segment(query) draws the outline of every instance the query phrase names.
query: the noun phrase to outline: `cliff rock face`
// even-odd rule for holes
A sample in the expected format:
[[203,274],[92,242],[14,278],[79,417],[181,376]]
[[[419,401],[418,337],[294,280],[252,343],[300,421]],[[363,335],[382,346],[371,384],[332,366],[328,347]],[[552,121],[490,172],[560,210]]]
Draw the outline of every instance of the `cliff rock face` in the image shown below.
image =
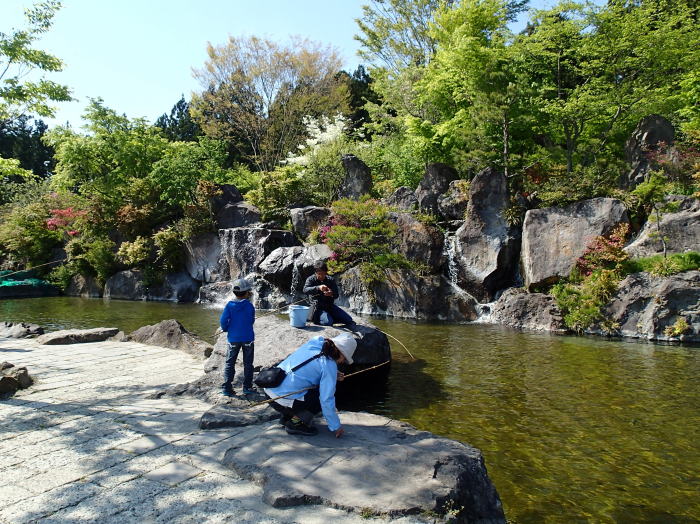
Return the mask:
[[354,155],[350,154],[345,154],[341,159],[346,175],[339,191],[338,198],[348,198],[356,201],[361,196],[369,193],[372,189],[372,181],[370,169],[367,165]]
[[[616,294],[603,310],[604,317],[617,325],[616,332],[623,336],[663,341],[676,340],[692,342],[700,342],[700,271],[689,271],[666,277],[656,277],[646,273],[638,273],[627,276],[621,283]],[[665,334],[666,329],[675,325],[678,320],[684,321],[688,328],[682,334]],[[590,332],[601,333],[600,328],[593,328]]]
[[370,289],[362,280],[359,269],[353,268],[339,276],[340,297],[335,303],[360,314],[392,316],[402,318],[429,319],[455,321],[468,321],[477,319],[477,302],[475,298],[453,285],[444,277],[437,275],[423,277],[404,271],[388,270],[379,283],[372,285]]
[[662,253],[663,249],[659,234],[663,235],[667,246],[667,253],[681,253],[689,251],[700,251],[700,200],[691,197],[677,196],[670,196],[665,203],[678,207],[676,211],[662,213],[660,222],[655,222],[651,216],[633,242],[624,249],[629,255],[634,258],[651,256]]
[[394,191],[390,196],[386,198],[384,202],[389,206],[408,211],[412,211],[416,209],[418,205],[418,200],[416,196],[415,191],[410,188],[405,186],[401,186]]
[[457,281],[460,286],[481,301],[487,302],[493,299],[495,292],[514,283],[519,249],[519,234],[510,227],[503,217],[503,212],[509,205],[507,181],[504,175],[492,169],[484,169],[471,182],[467,209],[464,223],[456,232],[454,240],[455,261],[457,266]]
[[223,229],[219,231],[222,249],[222,254],[229,266],[229,276],[232,280],[256,271],[261,262],[273,251],[279,247],[290,247],[300,244],[292,232],[281,230],[273,230],[264,228],[242,227],[243,228]]
[[138,300],[147,300],[147,295],[146,287],[143,282],[143,277],[140,271],[136,270],[125,270],[117,273],[111,276],[105,283],[104,298],[111,299]]
[[447,220],[464,220],[469,202],[469,183],[464,180],[455,180],[450,183],[446,192],[438,197],[438,208],[441,215]]
[[193,302],[197,297],[199,285],[187,272],[166,274],[162,282],[149,286],[145,285],[142,272],[138,270],[127,270],[116,273],[105,282],[104,298],[113,299],[182,302]]
[[225,279],[227,275],[227,269],[225,263],[221,258],[221,246],[219,237],[217,233],[212,232],[202,234],[190,239],[185,242],[185,266],[190,276],[194,279],[204,283],[217,282]]
[[493,306],[491,313],[491,319],[493,323],[505,325],[513,328],[540,331],[549,331],[557,333],[566,333],[568,330],[564,324],[563,317],[553,296],[541,293],[527,293],[524,289],[510,288],[502,294]]
[[98,283],[95,277],[82,275],[74,275],[71,279],[68,287],[65,292],[66,295],[71,296],[77,296],[85,298],[97,298],[102,297],[103,292],[102,288]]
[[234,204],[227,204],[216,213],[216,226],[220,229],[248,226],[259,222],[261,218],[261,214],[258,208],[246,202],[239,202]]
[[562,208],[557,207],[529,210],[525,215],[523,226],[521,260],[522,272],[526,287],[531,288],[554,283],[561,278],[568,277],[575,264],[577,258],[582,255],[587,245],[597,236],[609,234],[615,226],[621,223],[629,223],[625,207],[619,200],[608,198],[596,198],[576,203]]
[[415,192],[419,209],[423,212],[436,215],[439,213],[438,202],[438,198],[448,190],[450,182],[458,179],[458,174],[452,167],[439,163],[434,163],[426,165],[426,171]]
[[653,167],[649,160],[649,153],[661,150],[662,145],[666,148],[673,145],[675,133],[674,125],[667,119],[659,115],[649,115],[640,121],[625,144],[625,158],[631,165],[630,171],[621,179],[621,186],[627,189],[632,189],[644,180],[648,173]]
[[279,247],[272,252],[259,265],[259,273],[265,280],[278,287],[281,291],[295,295],[301,295],[305,280],[314,272],[313,263],[317,260],[327,261],[333,254],[326,244],[315,244],[308,246]]

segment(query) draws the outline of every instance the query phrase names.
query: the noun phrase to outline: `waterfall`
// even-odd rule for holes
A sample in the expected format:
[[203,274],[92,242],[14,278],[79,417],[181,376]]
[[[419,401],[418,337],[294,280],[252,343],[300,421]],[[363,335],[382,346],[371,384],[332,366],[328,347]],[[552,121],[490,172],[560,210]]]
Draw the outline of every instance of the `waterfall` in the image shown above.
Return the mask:
[[296,260],[293,264],[292,276],[290,289],[290,293],[292,296],[292,301],[294,301],[296,297],[301,275],[298,265],[297,265]]
[[459,276],[459,268],[457,264],[457,253],[455,233],[445,233],[445,240],[443,248],[443,255],[447,258],[448,264],[448,279],[452,286],[459,288],[458,284]]
[[478,304],[477,309],[478,317],[472,322],[474,323],[491,324],[496,323],[493,319],[493,308],[496,302],[483,303]]

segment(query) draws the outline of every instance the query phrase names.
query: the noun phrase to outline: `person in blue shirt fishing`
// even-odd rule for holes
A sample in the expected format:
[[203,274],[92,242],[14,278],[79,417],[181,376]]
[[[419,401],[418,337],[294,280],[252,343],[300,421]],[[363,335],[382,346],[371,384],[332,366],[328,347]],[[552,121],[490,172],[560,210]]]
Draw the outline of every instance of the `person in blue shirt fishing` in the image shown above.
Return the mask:
[[[278,387],[263,389],[268,399],[282,396],[269,404],[281,414],[280,420],[289,434],[314,435],[318,433],[318,429],[312,425],[312,418],[321,411],[329,428],[339,439],[344,432],[336,411],[335,400],[336,383],[343,380],[344,375],[338,371],[338,365],[345,363],[352,364],[357,342],[349,333],[342,333],[332,339],[321,337],[314,338],[305,343],[278,365],[288,374]],[[292,368],[315,356],[313,360],[292,372]]]
[[244,279],[238,279],[233,282],[233,290],[235,298],[227,303],[220,318],[221,330],[227,333],[228,348],[224,368],[224,381],[222,385],[222,395],[229,397],[235,396],[232,385],[235,374],[235,365],[239,352],[243,349],[243,362],[244,370],[243,391],[245,395],[257,393],[253,386],[254,334],[253,325],[255,321],[255,309],[250,301],[252,285]]

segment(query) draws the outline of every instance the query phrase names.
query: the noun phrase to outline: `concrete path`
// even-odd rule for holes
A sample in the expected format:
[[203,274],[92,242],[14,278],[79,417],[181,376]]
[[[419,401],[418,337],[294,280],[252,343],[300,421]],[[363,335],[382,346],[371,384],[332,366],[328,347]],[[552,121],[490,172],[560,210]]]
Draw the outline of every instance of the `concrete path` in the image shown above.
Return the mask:
[[282,522],[317,523],[392,522],[407,524],[417,519],[363,519],[360,515],[322,506],[303,506],[285,509],[274,508],[261,501],[261,489],[220,464],[230,439],[242,430],[204,431],[198,429],[199,418],[211,405],[191,398],[148,400],[147,395],[162,386],[194,380],[202,375],[202,362],[180,351],[132,343],[106,342],[57,346],[41,346],[32,340],[0,339],[0,360],[26,366],[36,385],[0,403],[0,522],[16,524],[35,521],[63,523],[92,522],[108,523],[193,522],[277,523]]

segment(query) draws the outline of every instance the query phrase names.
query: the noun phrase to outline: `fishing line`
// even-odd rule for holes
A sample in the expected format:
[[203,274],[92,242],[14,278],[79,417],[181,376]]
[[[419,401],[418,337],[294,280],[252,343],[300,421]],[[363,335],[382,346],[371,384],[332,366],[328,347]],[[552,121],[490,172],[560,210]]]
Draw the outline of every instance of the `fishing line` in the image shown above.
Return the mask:
[[3,279],[15,274],[26,272],[28,272],[37,268],[42,267],[48,265],[54,264],[65,261],[68,259],[66,258],[58,260],[42,264],[26,269],[16,271],[0,276],[0,279]]

